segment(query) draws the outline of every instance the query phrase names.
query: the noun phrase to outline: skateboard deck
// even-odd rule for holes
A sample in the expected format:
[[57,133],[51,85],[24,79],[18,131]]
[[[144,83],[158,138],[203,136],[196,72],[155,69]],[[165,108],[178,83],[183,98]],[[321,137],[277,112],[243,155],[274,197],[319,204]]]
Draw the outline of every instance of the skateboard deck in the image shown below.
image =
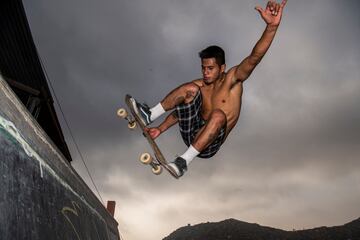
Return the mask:
[[128,121],[128,127],[133,130],[137,124],[140,128],[144,137],[146,138],[149,144],[153,151],[154,157],[153,157],[148,153],[143,153],[140,158],[140,161],[145,164],[149,164],[152,168],[153,173],[157,175],[161,174],[162,168],[166,169],[174,178],[178,179],[179,177],[168,165],[168,163],[155,141],[151,137],[147,131],[145,131],[145,127],[140,118],[134,109],[131,102],[133,98],[129,95],[125,95],[125,102],[127,106],[130,111],[130,116],[124,108],[118,109],[118,116],[122,117]]

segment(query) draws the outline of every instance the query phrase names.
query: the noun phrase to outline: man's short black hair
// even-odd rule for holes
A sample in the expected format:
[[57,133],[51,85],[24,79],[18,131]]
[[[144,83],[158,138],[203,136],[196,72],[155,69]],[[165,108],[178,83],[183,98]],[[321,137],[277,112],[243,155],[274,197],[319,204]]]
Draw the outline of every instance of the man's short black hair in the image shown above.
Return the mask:
[[220,66],[224,64],[225,64],[225,54],[224,50],[220,47],[215,45],[213,45],[204,49],[200,52],[199,53],[199,57],[202,59],[210,58],[214,58],[216,59],[216,63]]

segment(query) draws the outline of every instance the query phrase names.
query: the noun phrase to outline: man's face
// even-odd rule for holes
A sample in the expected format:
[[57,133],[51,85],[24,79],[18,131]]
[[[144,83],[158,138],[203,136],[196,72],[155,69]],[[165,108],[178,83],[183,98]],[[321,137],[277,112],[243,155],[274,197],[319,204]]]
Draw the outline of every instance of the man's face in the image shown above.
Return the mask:
[[214,82],[219,79],[220,79],[221,75],[221,73],[223,73],[225,69],[225,65],[223,65],[219,66],[216,62],[216,59],[214,58],[205,58],[201,60],[202,64],[202,69],[203,79],[206,84],[210,84]]

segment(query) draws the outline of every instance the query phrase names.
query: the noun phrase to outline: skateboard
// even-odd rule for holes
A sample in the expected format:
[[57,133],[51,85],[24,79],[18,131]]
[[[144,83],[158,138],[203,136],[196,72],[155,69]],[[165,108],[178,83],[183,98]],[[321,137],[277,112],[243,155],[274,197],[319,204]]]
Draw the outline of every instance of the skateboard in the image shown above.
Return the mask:
[[139,160],[144,164],[151,166],[152,172],[156,175],[160,175],[163,169],[167,170],[174,178],[178,179],[179,177],[168,165],[168,163],[157,144],[151,137],[147,131],[145,131],[145,127],[136,113],[131,103],[132,99],[131,95],[125,95],[125,102],[130,112],[123,108],[118,109],[117,114],[119,117],[124,119],[128,121],[128,128],[132,130],[139,126],[141,130],[143,135],[147,140],[151,148],[152,148],[154,157],[149,153],[147,152],[142,153]]

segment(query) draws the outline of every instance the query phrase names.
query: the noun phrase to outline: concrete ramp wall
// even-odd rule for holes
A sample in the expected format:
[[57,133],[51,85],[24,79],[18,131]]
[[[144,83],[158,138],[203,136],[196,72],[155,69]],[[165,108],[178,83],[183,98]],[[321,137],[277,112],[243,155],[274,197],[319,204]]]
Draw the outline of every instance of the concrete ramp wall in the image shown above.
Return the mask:
[[26,239],[31,240],[62,240],[66,239],[73,240],[119,240],[118,224],[75,171],[18,99],[0,75],[0,240]]

